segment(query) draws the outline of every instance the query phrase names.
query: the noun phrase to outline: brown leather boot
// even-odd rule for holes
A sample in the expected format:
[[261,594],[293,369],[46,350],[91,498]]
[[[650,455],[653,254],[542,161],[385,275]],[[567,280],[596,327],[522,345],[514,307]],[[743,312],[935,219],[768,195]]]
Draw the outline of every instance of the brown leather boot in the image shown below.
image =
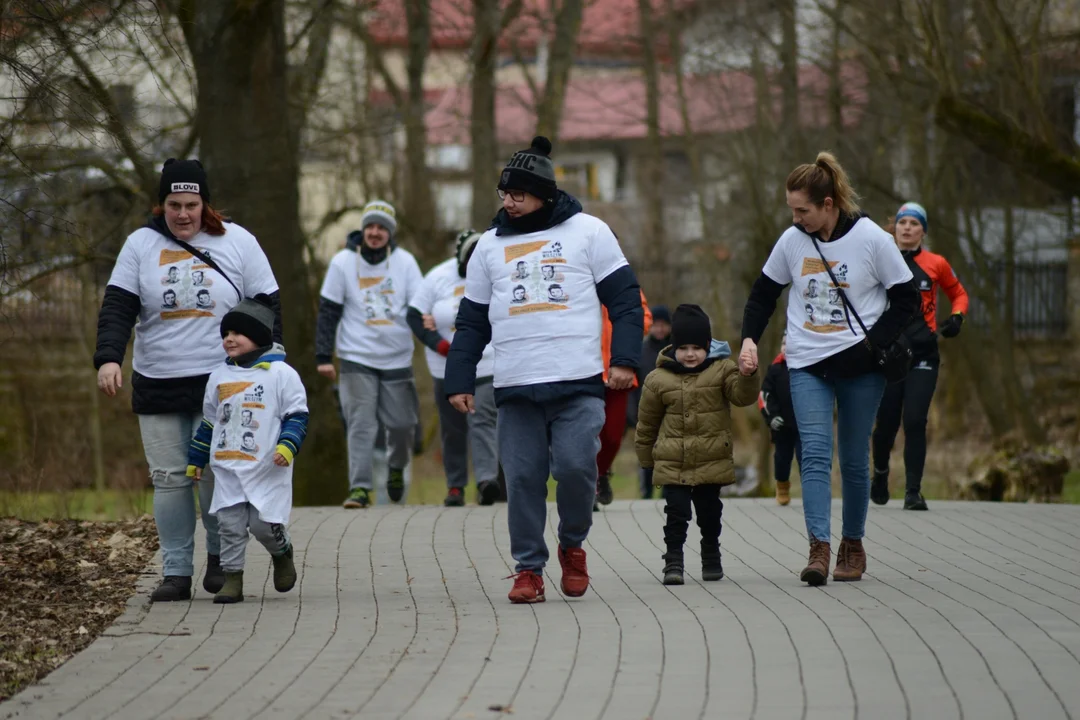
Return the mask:
[[789,505],[790,501],[790,481],[786,482],[777,481],[775,484],[775,494],[778,505],[783,506]]
[[866,555],[861,540],[843,538],[838,551],[836,565],[833,572],[833,579],[837,581],[859,581],[866,569]]
[[829,543],[816,540],[813,540],[810,545],[809,559],[808,564],[801,574],[800,579],[812,586],[819,586],[827,584],[831,554],[831,547]]

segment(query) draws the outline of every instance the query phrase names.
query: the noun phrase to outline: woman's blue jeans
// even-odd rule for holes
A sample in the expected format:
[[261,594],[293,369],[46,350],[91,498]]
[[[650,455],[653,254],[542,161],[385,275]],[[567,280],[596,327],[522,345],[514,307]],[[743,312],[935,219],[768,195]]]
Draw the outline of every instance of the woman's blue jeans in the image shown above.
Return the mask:
[[842,481],[843,518],[842,538],[861,539],[864,535],[869,502],[870,474],[869,445],[876,415],[886,383],[884,376],[878,373],[869,373],[850,378],[835,378],[823,379],[802,369],[791,369],[790,374],[791,393],[801,444],[800,469],[805,520],[809,539],[831,542],[831,476],[833,453],[833,429],[834,407],[837,414],[838,450]]
[[196,521],[195,492],[199,494],[199,504],[206,536],[207,554],[220,555],[220,546],[217,518],[209,514],[214,488],[212,475],[205,468],[202,481],[194,483],[192,478],[186,476],[187,456],[191,439],[202,419],[201,415],[178,414],[138,415],[145,456],[149,466],[154,488],[154,516],[158,531],[163,563],[163,576],[193,577]]

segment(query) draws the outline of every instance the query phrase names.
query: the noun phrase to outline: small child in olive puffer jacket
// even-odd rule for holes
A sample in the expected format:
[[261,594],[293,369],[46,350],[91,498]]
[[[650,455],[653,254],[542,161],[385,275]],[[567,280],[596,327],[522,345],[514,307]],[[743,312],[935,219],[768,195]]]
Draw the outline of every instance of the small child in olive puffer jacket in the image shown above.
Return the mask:
[[709,317],[696,305],[680,305],[673,315],[671,345],[660,352],[655,369],[646,378],[639,407],[635,444],[641,467],[653,468],[653,483],[662,486],[666,507],[664,584],[683,584],[683,551],[693,504],[701,534],[702,580],[718,580],[724,577],[719,546],[723,506],[719,492],[721,486],[735,483],[731,428],[731,405],[746,406],[754,404],[761,384],[758,372],[744,376],[731,358],[728,343],[712,340]]

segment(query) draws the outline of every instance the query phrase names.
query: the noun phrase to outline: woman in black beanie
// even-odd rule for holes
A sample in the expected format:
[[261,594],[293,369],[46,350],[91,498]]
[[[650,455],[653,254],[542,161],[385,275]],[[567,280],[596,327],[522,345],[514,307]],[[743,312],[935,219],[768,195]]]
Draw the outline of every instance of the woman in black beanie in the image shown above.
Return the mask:
[[[226,359],[219,332],[221,318],[246,297],[265,292],[274,310],[274,341],[281,342],[280,304],[277,284],[268,261],[254,236],[238,225],[228,222],[211,206],[207,175],[199,160],[167,160],[162,169],[157,206],[150,221],[127,238],[117,258],[99,314],[97,344],[94,360],[100,391],[113,398],[123,385],[121,366],[133,326],[135,330],[132,379],[132,406],[139,419],[142,441],[154,488],[154,512],[163,558],[163,581],[150,598],[155,602],[190,599],[194,563],[195,503],[191,478],[186,476],[188,445],[201,420],[203,395],[209,374]],[[198,486],[208,557],[203,586],[210,594],[219,591],[225,579],[220,564],[217,521],[208,514],[213,492],[213,479],[204,475]],[[163,307],[162,297],[168,291],[172,302]]]

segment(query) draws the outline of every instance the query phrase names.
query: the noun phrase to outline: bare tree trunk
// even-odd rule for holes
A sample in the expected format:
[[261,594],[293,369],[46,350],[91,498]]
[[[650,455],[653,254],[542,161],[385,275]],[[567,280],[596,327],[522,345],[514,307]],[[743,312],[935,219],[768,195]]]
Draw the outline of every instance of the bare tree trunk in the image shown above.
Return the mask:
[[799,163],[809,161],[804,158],[805,152],[799,107],[799,92],[798,83],[799,67],[796,16],[796,0],[777,0],[782,21],[782,32],[780,56],[780,78],[782,105],[781,116],[783,154],[784,161],[792,167]]
[[[646,85],[647,134],[645,168],[646,183],[642,186],[644,197],[646,221],[644,233],[639,234],[639,244],[649,269],[661,269],[667,242],[664,214],[664,154],[660,126],[660,98],[659,75],[655,49],[656,29],[652,15],[651,0],[638,0],[640,33],[642,44],[642,67]],[[669,296],[665,273],[654,273],[654,282],[658,280],[660,287],[655,292],[662,297]]]
[[308,282],[299,212],[297,129],[292,126],[287,81],[284,0],[184,0],[176,6],[198,79],[198,115],[196,120],[202,156],[214,188],[215,204],[228,210],[234,219],[254,233],[271,262],[280,288],[286,344],[291,350],[290,363],[298,370],[309,393],[310,421],[303,461],[297,465],[297,504],[323,504],[337,502],[344,487],[343,436],[328,383],[317,376],[313,354],[316,299]]
[[555,144],[558,136],[565,99],[583,14],[583,0],[563,0],[556,16],[555,29],[542,98],[537,109],[538,113],[537,134],[546,136]]
[[497,43],[500,31],[500,13],[498,0],[474,0],[473,10],[475,32],[472,49],[472,101],[470,130],[472,154],[472,192],[471,223],[473,228],[482,231],[488,227],[497,208],[495,185],[498,144],[495,126],[496,89],[495,78],[497,55]]
[[842,116],[844,100],[841,73],[841,43],[843,28],[843,17],[845,0],[836,0],[832,31],[832,43],[829,55],[829,116],[830,146],[837,148],[843,136],[843,120]]
[[404,108],[406,141],[406,166],[404,194],[404,211],[399,217],[402,233],[409,237],[421,258],[431,262],[444,254],[444,244],[436,236],[435,207],[426,160],[426,133],[423,79],[427,56],[430,50],[430,0],[405,0],[408,29],[408,50],[407,65],[408,91]]

